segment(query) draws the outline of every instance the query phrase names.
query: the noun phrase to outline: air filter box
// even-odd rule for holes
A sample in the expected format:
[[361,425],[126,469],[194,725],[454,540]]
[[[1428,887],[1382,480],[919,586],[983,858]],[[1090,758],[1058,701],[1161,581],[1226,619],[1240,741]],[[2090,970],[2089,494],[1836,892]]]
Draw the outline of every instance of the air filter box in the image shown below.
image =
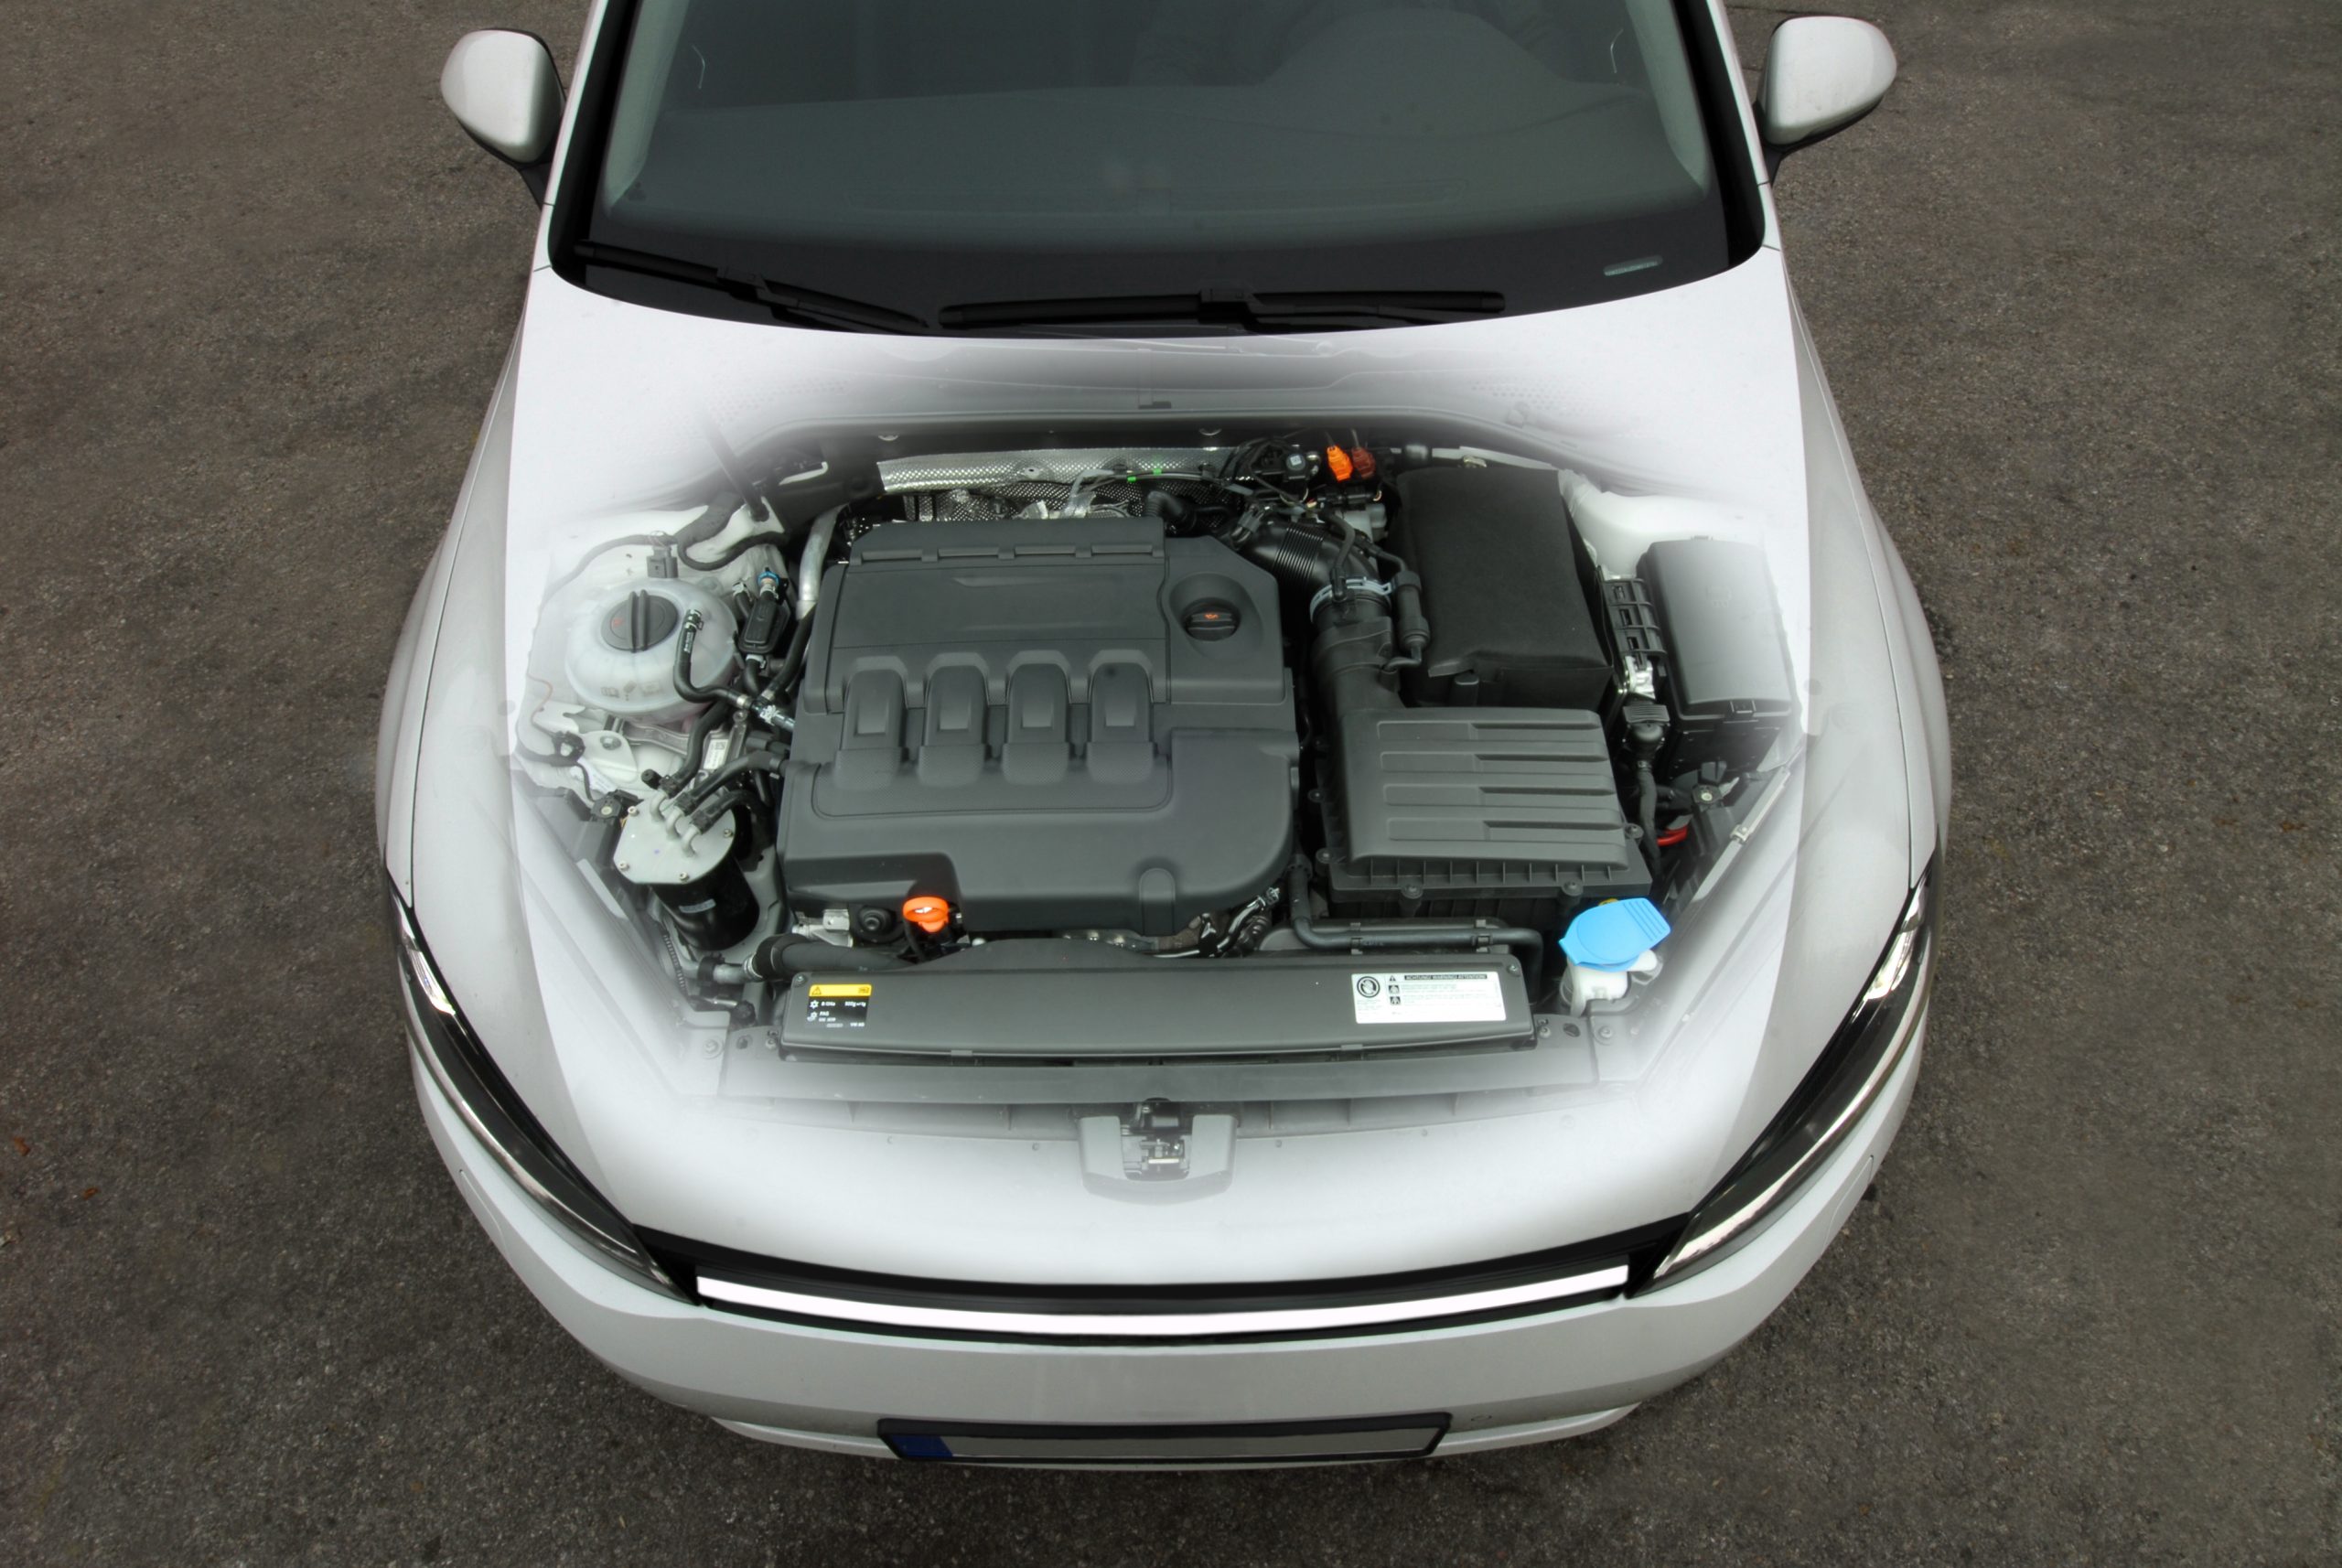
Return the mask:
[[1613,680],[1611,661],[1597,628],[1591,593],[1594,573],[1577,540],[1552,471],[1494,465],[1485,467],[1437,467],[1403,473],[1393,485],[1400,501],[1392,546],[1422,577],[1424,611],[1433,631],[1423,667],[1409,682],[1408,696],[1415,703],[1597,710],[1605,706]]
[[1644,894],[1650,885],[1645,860],[1628,836],[1601,720],[1587,710],[1361,708],[1337,714],[1338,773],[1327,802],[1328,883],[1336,912],[1359,918],[1388,915],[1492,918],[1551,928],[1585,903]]

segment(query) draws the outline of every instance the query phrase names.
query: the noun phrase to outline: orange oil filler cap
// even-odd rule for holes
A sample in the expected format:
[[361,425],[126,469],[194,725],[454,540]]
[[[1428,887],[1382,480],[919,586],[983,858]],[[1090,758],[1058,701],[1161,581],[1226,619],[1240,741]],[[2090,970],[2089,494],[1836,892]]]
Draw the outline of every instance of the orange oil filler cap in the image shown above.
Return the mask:
[[914,895],[905,900],[901,908],[901,916],[907,922],[930,936],[943,934],[949,928],[951,913],[948,900],[938,896]]

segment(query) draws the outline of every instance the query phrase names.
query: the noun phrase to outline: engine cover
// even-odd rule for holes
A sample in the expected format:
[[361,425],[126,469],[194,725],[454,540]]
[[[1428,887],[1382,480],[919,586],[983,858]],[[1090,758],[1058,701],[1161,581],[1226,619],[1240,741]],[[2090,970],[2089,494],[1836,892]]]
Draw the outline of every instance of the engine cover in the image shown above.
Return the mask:
[[1153,519],[884,524],[856,541],[848,562],[825,573],[811,637],[782,808],[781,863],[790,905],[800,910],[897,905],[914,892],[949,897],[972,932],[1110,928],[1167,935],[1202,913],[1247,901],[1275,879],[1292,853],[1297,734],[1273,579],[1214,540],[1167,538]]

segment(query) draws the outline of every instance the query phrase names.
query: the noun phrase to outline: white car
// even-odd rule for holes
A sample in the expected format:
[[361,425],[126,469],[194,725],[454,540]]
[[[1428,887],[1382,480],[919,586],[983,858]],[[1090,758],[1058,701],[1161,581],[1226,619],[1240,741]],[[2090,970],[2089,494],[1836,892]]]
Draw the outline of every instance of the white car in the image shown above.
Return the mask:
[[755,1438],[919,1461],[1209,1466],[1445,1455],[1590,1432],[1714,1363],[1782,1302],[1864,1194],[1906,1111],[1922,1049],[1950,746],[1937,661],[1910,581],[1864,497],[1783,267],[1768,184],[1777,159],[1878,103],[1896,61],[1866,23],[1806,16],[1781,25],[1753,103],[1712,0],[1015,0],[984,9],[891,0],[609,0],[593,9],[571,92],[534,38],[490,31],[460,40],[442,83],[457,118],[546,203],[524,314],[453,519],[401,639],[381,722],[378,811],[424,1117],[467,1204],[546,1310],[622,1377]]

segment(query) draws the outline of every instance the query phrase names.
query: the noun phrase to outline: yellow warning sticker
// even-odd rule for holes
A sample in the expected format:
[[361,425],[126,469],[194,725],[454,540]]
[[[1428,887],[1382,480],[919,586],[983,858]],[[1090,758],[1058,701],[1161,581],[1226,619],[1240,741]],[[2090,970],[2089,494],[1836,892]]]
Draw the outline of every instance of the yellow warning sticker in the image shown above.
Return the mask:
[[872,995],[873,986],[868,983],[833,983],[811,984],[808,993],[811,997],[837,999],[849,998],[867,998]]

